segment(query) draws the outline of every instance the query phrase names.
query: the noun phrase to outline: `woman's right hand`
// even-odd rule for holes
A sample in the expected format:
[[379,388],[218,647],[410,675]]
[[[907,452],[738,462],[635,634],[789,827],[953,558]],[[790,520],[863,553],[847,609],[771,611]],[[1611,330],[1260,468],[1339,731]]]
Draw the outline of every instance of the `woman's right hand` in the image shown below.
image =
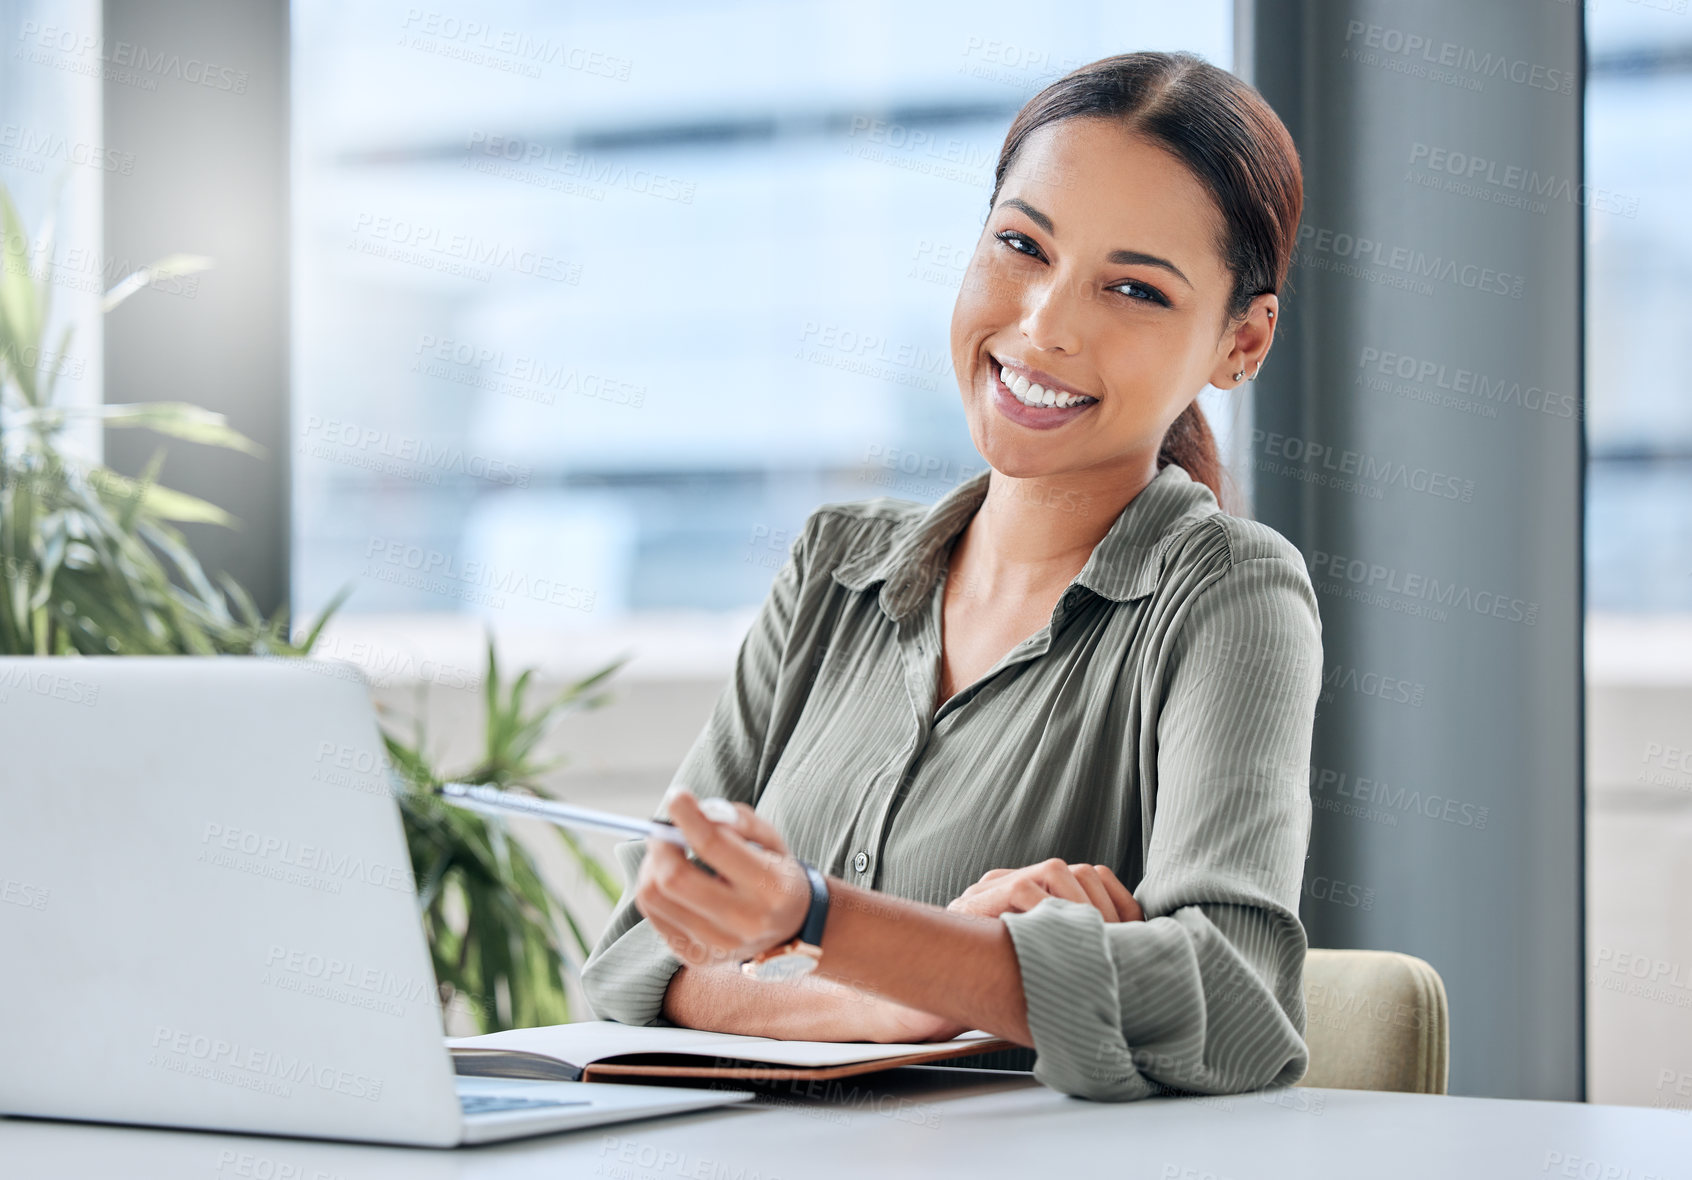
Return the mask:
[[1107,865],[1071,864],[1055,857],[1018,869],[993,868],[946,907],[950,911],[987,917],[1031,910],[1047,897],[1055,896],[1094,906],[1107,922],[1143,921],[1144,913],[1137,901]]

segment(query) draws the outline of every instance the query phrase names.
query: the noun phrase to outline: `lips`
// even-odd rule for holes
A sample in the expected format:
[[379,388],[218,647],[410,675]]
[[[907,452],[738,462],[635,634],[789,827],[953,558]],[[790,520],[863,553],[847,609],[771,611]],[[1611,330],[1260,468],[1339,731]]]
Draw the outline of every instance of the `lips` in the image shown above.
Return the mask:
[[1030,429],[1041,430],[1056,428],[1086,414],[1099,403],[1095,400],[1066,407],[1029,406],[1022,402],[998,375],[999,365],[994,361],[989,373],[992,386],[993,403],[999,413],[1017,424]]
[[997,371],[995,375],[1026,405],[1037,407],[1041,405],[1062,407],[1068,404],[1098,401],[1096,397],[1067,385],[1049,374],[1013,361],[1007,363],[1000,358],[988,354]]

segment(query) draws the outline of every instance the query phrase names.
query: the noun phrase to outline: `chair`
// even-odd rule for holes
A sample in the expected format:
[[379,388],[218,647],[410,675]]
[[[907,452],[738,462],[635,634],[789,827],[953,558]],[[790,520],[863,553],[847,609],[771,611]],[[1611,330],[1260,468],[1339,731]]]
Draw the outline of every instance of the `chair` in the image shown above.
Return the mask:
[[1366,950],[1309,949],[1304,972],[1309,1068],[1298,1086],[1443,1094],[1447,1087],[1449,1035],[1447,998],[1440,975],[1424,960],[1407,954]]

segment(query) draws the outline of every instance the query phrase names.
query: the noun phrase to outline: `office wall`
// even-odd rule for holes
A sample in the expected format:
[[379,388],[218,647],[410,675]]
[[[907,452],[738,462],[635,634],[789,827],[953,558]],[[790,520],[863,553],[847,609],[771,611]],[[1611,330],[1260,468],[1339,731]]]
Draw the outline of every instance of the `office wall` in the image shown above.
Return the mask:
[[[214,502],[240,519],[240,532],[205,523],[183,526],[191,546],[209,573],[228,571],[267,613],[286,601],[288,546],[288,9],[283,0],[154,0],[144,4],[106,0],[101,45],[94,59],[104,71],[103,113],[107,145],[134,158],[129,174],[108,174],[105,193],[104,253],[115,271],[177,253],[209,255],[213,269],[141,293],[108,315],[105,327],[105,400],[109,403],[158,400],[191,402],[228,415],[231,425],[266,448],[263,458],[171,440],[161,483]],[[137,474],[165,439],[144,430],[107,430],[106,461],[119,472]]]
[[1326,676],[1312,753],[1313,834],[1303,914],[1314,946],[1400,949],[1431,961],[1445,979],[1452,1011],[1451,1091],[1458,1094],[1569,1100],[1583,1097],[1582,591],[1581,230],[1582,7],[1532,2],[1264,0],[1241,4],[1242,67],[1286,120],[1301,151],[1307,187],[1303,234],[1277,341],[1255,387],[1251,449],[1256,513],[1302,548],[1322,607]]

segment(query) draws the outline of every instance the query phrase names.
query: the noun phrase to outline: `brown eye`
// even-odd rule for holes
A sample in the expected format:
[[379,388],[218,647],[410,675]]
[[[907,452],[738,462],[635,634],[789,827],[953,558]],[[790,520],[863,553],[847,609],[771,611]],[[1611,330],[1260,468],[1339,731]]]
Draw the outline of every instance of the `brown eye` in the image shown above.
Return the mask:
[[1007,230],[994,235],[997,239],[1005,243],[1018,252],[1034,257],[1039,257],[1038,249],[1026,236],[1016,231]]
[[1108,289],[1121,291],[1131,298],[1154,303],[1164,306],[1169,306],[1167,298],[1157,289],[1146,284],[1131,279],[1114,285]]

